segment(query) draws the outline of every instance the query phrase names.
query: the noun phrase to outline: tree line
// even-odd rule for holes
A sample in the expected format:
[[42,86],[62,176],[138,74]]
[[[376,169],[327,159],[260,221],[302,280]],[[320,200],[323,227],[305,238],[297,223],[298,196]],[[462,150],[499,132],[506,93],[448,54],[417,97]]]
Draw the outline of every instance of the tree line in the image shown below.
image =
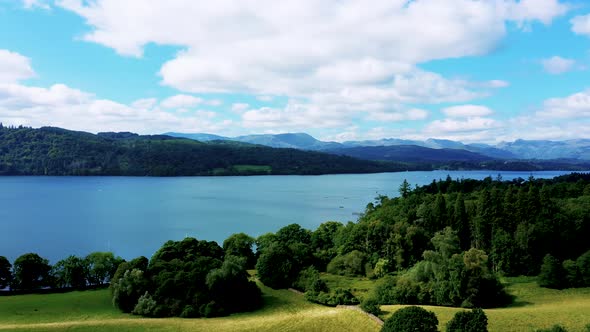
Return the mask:
[[9,288],[10,290],[29,291],[46,288],[57,289],[83,289],[91,287],[100,287],[108,284],[119,266],[124,260],[110,252],[94,252],[84,257],[80,257],[72,255],[59,261],[52,266],[48,260],[35,253],[27,253],[20,256],[11,264],[6,257],[0,255],[0,289]]
[[291,149],[280,149],[235,142],[217,141],[204,143],[188,139],[159,135],[142,136],[131,133],[99,133],[98,135],[52,127],[44,127],[37,129],[22,127],[3,127],[0,123],[0,175],[100,175],[153,176],[181,176],[295,174],[369,173],[406,170],[404,164],[384,163],[354,159],[355,158]]

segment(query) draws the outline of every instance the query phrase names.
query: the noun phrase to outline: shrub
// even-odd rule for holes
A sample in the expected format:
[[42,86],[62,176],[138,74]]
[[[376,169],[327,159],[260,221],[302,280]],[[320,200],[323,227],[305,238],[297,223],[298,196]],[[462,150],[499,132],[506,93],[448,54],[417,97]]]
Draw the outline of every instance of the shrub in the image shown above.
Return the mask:
[[379,304],[377,300],[373,298],[367,298],[361,302],[360,307],[362,310],[366,312],[374,315],[377,316],[382,313]]
[[360,276],[365,275],[365,267],[366,255],[359,251],[355,250],[351,252],[344,255],[341,255],[336,257],[328,264],[327,269],[329,273],[348,276]]
[[133,314],[138,315],[146,316],[150,317],[155,315],[157,304],[156,302],[146,290],[145,294],[140,297],[139,298],[135,307],[132,312]]
[[580,286],[583,287],[590,287],[590,251],[588,251],[583,254],[577,258],[576,263],[580,273]]
[[[300,272],[298,277],[296,281],[294,282],[293,287],[303,292],[311,290],[314,286],[314,282],[315,283],[319,281],[321,284],[321,280],[319,276],[319,273],[315,267],[311,266]],[[323,291],[320,289],[316,291]]]
[[146,280],[144,277],[144,272],[138,269],[127,270],[122,277],[117,280],[113,280],[111,284],[112,296],[112,301],[114,306],[127,313],[132,311],[135,308],[139,298],[146,292]]
[[487,317],[482,309],[477,308],[470,311],[465,311],[457,312],[454,316],[452,320],[447,323],[446,330],[448,332],[488,332],[487,328],[488,322]]
[[311,302],[320,304],[328,306],[347,305],[354,305],[359,304],[359,300],[351,293],[349,289],[336,288],[333,292],[319,292],[309,291],[305,293],[305,299]]
[[397,310],[385,323],[381,331],[384,332],[413,332],[417,331],[424,332],[437,332],[438,319],[434,313],[417,306],[410,306]]
[[562,264],[555,258],[549,254],[544,257],[539,276],[538,282],[541,287],[552,288],[558,289],[563,288],[564,283],[563,278],[564,273]]

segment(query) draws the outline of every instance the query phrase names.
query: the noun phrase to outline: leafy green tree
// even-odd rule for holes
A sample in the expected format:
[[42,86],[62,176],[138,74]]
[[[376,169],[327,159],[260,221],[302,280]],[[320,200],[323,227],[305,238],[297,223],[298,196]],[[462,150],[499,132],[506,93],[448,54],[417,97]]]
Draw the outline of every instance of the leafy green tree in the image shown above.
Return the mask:
[[118,280],[123,277],[124,273],[131,270],[136,269],[143,271],[147,271],[148,266],[149,262],[147,258],[143,256],[140,256],[128,262],[123,262],[119,264],[115,273],[111,279],[111,281]]
[[435,224],[435,231],[443,228],[450,225],[448,218],[446,201],[445,197],[442,193],[438,193],[435,199],[433,213],[433,220]]
[[453,212],[452,224],[452,228],[456,231],[459,237],[462,250],[466,250],[469,249],[471,245],[471,239],[470,237],[471,233],[469,223],[469,219],[466,211],[464,197],[462,193],[459,193],[456,199]]
[[3,289],[10,285],[10,284],[12,280],[12,275],[11,270],[12,266],[6,257],[2,256],[0,256],[0,289]]
[[72,255],[64,259],[59,261],[53,266],[52,273],[55,279],[56,285],[61,288],[66,287],[70,287],[80,289],[86,287],[87,283],[86,276],[87,278],[88,270],[86,260],[80,258]]
[[578,287],[581,283],[581,275],[579,270],[575,261],[571,260],[565,260],[562,265],[563,266],[563,270],[565,274],[565,286],[568,287]]
[[295,279],[298,273],[289,248],[281,243],[277,242],[272,244],[264,250],[258,259],[256,266],[257,274],[261,282],[270,287],[277,289],[290,287],[292,283]]
[[475,247],[481,250],[488,251],[490,248],[490,243],[494,219],[494,208],[491,193],[487,189],[482,191],[477,203],[477,215],[474,221],[473,234]]
[[113,280],[111,284],[112,298],[113,305],[122,311],[128,313],[133,311],[137,304],[140,297],[147,292],[147,280],[144,276],[144,271],[136,269],[126,271],[122,277],[116,280]]
[[446,328],[446,332],[487,332],[488,321],[487,317],[482,309],[477,308],[470,311],[463,311],[457,312],[451,320],[447,323]]
[[420,307],[414,306],[410,306],[398,310],[388,319],[385,322],[381,330],[383,332],[413,332],[417,331],[426,332],[438,332],[438,320],[435,314]]
[[51,284],[50,272],[51,268],[47,260],[34,253],[27,253],[17,258],[14,262],[13,268],[14,270],[14,275],[13,284],[11,288],[16,289],[30,290],[52,285]]
[[401,197],[406,198],[408,197],[411,191],[411,187],[407,180],[405,178],[399,188],[399,192],[401,196]]
[[230,313],[248,311],[259,308],[262,304],[261,292],[254,282],[248,280],[248,275],[245,268],[245,259],[234,256],[228,256],[224,261],[222,266],[209,272],[206,278],[206,283],[213,300],[218,305],[223,308],[224,312]]
[[554,288],[559,289],[563,288],[564,282],[563,278],[564,274],[562,263],[557,259],[548,253],[543,259],[543,263],[541,267],[541,271],[538,277],[538,282],[541,287]]
[[590,250],[589,250],[577,258],[576,262],[576,266],[578,267],[580,274],[580,284],[584,287],[589,287],[590,285]]
[[338,256],[331,261],[328,265],[327,270],[329,273],[348,276],[360,276],[365,275],[365,263],[367,258],[365,254],[356,250],[351,252],[344,255]]
[[112,277],[115,273],[117,269],[119,264],[122,262],[122,258],[116,258],[112,252],[94,252],[85,257],[86,264],[88,268],[88,280],[89,284],[96,285],[102,285],[109,282]]
[[256,240],[244,233],[236,233],[238,234],[233,234],[229,237],[223,242],[223,248],[226,256],[233,256],[242,257],[246,258],[246,267],[254,267],[256,258],[252,249]]
[[277,240],[278,241],[284,244],[298,243],[309,244],[311,243],[311,233],[309,230],[303,229],[300,225],[296,224],[290,224],[278,230],[276,234]]

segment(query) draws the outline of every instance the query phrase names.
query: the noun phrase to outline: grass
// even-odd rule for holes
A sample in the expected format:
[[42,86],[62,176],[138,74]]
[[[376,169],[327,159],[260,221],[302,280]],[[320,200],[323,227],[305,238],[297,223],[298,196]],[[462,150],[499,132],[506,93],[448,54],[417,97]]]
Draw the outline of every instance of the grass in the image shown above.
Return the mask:
[[223,332],[232,331],[379,331],[380,327],[363,313],[345,309],[325,307],[307,302],[301,296],[286,290],[274,290],[262,286],[265,304],[261,310],[249,313],[237,314],[227,317],[204,319],[183,319],[179,318],[149,319],[120,313],[112,307],[108,290],[77,292],[62,294],[40,295],[28,295],[8,297],[0,297],[0,331],[10,330],[21,331],[60,331],[66,329],[70,331],[215,331]]
[[376,281],[365,277],[349,277],[336,275],[325,273],[321,273],[320,278],[324,280],[330,289],[341,288],[350,289],[353,295],[361,299],[366,297],[376,285]]
[[[534,278],[506,278],[508,292],[516,296],[516,302],[511,306],[506,308],[486,309],[485,312],[488,318],[490,332],[499,331],[533,331],[543,328],[548,328],[556,324],[562,325],[570,332],[586,331],[585,326],[590,323],[590,288],[585,288],[561,290],[552,290],[539,287]],[[426,309],[433,311],[439,319],[439,329],[444,331],[445,326],[455,313],[464,309],[456,308],[429,306],[422,306]],[[404,306],[394,305],[381,306],[386,313],[381,317],[387,319],[395,311]]]
[[[60,331],[66,329],[70,331],[229,331],[378,331],[380,326],[360,312],[345,309],[324,307],[306,302],[301,296],[286,290],[275,290],[262,286],[265,304],[261,310],[224,317],[207,319],[182,319],[178,318],[148,319],[120,313],[111,306],[109,290],[101,290],[45,295],[25,295],[0,298],[0,331],[12,330],[19,331]],[[489,331],[533,331],[559,324],[565,327],[571,332],[586,331],[585,326],[590,323],[590,288],[555,290],[540,288],[533,278],[509,278],[505,280],[509,292],[516,296],[516,301],[511,307],[485,310],[489,320]],[[362,297],[374,287],[375,281],[365,278],[353,278],[322,274],[322,278],[331,287],[349,288]],[[460,308],[423,306],[437,314],[442,332],[446,324]],[[396,310],[404,306],[389,305],[381,307],[386,313],[381,317],[386,319]]]

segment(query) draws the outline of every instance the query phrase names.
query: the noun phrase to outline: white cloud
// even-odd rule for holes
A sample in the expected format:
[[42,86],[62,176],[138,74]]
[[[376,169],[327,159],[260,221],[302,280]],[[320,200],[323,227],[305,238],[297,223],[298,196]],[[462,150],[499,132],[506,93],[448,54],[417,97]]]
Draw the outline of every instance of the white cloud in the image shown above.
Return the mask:
[[261,95],[263,96],[257,96],[256,99],[260,101],[267,102],[269,102],[273,100],[273,97],[271,96],[265,95]]
[[472,117],[464,120],[446,119],[434,121],[425,127],[425,131],[434,134],[456,133],[465,132],[479,131],[492,129],[500,127],[502,125],[499,121],[489,118],[479,117]]
[[561,74],[570,71],[574,69],[576,64],[575,60],[559,57],[561,56],[554,56],[549,58],[541,60],[541,63],[545,71],[551,74]]
[[590,37],[590,14],[586,15],[573,17],[570,21],[572,25],[572,31],[577,34],[581,35],[585,35],[589,37]]
[[460,105],[448,107],[441,110],[446,116],[454,118],[484,117],[493,114],[493,111],[489,108],[485,106],[468,104],[466,105]]
[[546,100],[543,104],[543,108],[536,115],[543,118],[555,119],[559,118],[566,119],[576,119],[580,120],[583,118],[590,118],[590,89],[587,90],[567,96],[563,98],[553,98]]
[[204,102],[205,101],[201,98],[189,95],[179,94],[168,98],[162,101],[160,105],[165,108],[189,108],[194,107]]
[[409,110],[404,111],[388,112],[373,112],[368,114],[367,119],[370,120],[384,122],[395,122],[409,120],[415,121],[416,120],[422,120],[427,118],[429,114],[427,110],[413,108]]
[[46,9],[50,9],[50,5],[46,2],[49,2],[45,0],[22,0],[23,4],[24,7],[28,9],[39,8]]
[[20,54],[6,50],[0,49],[0,83],[10,83],[34,77],[35,73],[31,66],[31,62],[30,59]]
[[245,111],[249,109],[249,104],[245,103],[234,103],[233,105],[232,103],[231,111],[236,113],[240,113]]
[[175,130],[180,130],[188,132],[219,132],[231,127],[232,122],[228,120],[213,121],[215,114],[209,111],[196,111],[194,115],[186,114],[179,115],[157,108],[157,100],[148,98],[139,100],[127,105],[110,100],[96,98],[93,94],[71,88],[63,84],[55,84],[48,88],[26,86],[16,83],[0,83],[0,118],[5,125],[23,125],[35,127],[46,126],[56,126],[66,128],[93,132],[106,131],[131,131],[141,133],[158,133]]
[[[175,58],[165,63],[160,70],[163,84],[188,92],[243,92],[261,95],[305,96],[324,91],[335,93],[345,88],[352,89],[356,86],[374,86],[391,82],[395,77],[413,70],[413,65],[432,60],[485,54],[494,48],[506,33],[505,21],[513,21],[525,24],[536,20],[548,24],[568,9],[556,0],[490,0],[485,1],[465,0],[423,0],[417,1],[395,0],[374,0],[369,6],[362,0],[291,0],[281,2],[279,7],[273,0],[254,0],[250,1],[224,0],[209,2],[182,0],[150,1],[136,0],[98,0],[90,2],[78,0],[60,0],[59,5],[83,17],[92,30],[84,36],[85,40],[111,47],[121,54],[131,56],[142,56],[145,45],[151,43],[180,46],[184,48]],[[392,93],[401,94],[394,87],[388,86]],[[542,6],[534,6],[540,1]]]
[[142,109],[150,109],[154,107],[157,103],[159,101],[155,98],[144,98],[134,101],[131,105],[132,107]]

